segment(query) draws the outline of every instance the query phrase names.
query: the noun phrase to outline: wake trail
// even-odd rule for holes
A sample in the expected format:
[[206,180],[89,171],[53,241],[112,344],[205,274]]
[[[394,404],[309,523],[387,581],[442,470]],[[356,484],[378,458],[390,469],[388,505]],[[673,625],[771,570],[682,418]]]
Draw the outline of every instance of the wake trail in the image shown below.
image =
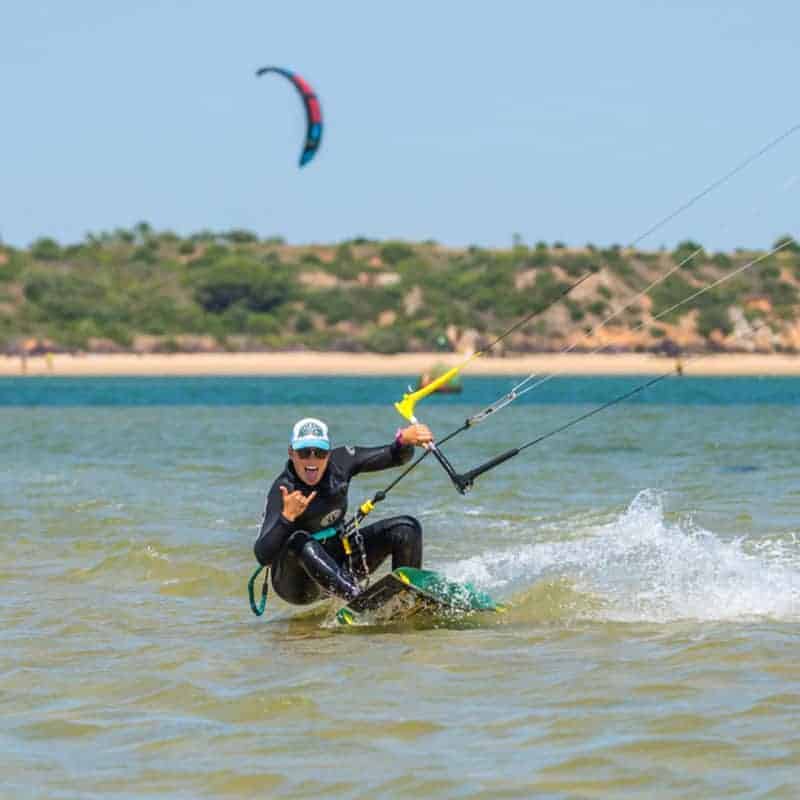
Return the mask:
[[776,538],[739,537],[731,541],[701,527],[688,518],[672,521],[665,516],[662,494],[650,489],[640,492],[623,513],[609,523],[591,526],[580,532],[562,530],[560,536],[548,530],[548,539],[507,550],[490,551],[446,566],[442,570],[450,579],[472,582],[486,592],[503,595],[513,603],[515,593],[524,593],[539,583],[566,584],[586,598],[584,617],[612,622],[743,621],[764,618],[786,621],[800,621],[800,538],[795,532]]

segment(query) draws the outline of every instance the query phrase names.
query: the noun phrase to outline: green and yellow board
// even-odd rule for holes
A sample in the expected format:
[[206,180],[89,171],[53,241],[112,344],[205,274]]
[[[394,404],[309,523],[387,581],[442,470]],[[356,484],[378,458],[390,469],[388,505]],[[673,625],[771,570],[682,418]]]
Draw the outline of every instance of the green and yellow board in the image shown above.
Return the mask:
[[357,597],[337,612],[336,620],[341,625],[368,624],[386,624],[405,620],[421,612],[448,615],[461,615],[472,612],[501,612],[505,609],[488,595],[475,589],[471,584],[450,581],[437,572],[402,566],[375,582]]

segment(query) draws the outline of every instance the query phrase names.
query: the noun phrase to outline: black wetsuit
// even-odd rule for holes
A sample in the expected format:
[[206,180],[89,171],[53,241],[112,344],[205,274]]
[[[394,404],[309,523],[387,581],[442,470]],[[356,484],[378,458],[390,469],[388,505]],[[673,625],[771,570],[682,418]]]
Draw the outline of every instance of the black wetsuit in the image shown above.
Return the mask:
[[[326,592],[349,600],[359,592],[357,579],[364,577],[361,555],[353,552],[351,572],[340,536],[332,535],[319,542],[311,535],[330,528],[339,529],[346,516],[350,480],[359,473],[377,471],[407,463],[413,455],[413,447],[394,444],[380,447],[340,447],[332,450],[324,475],[316,486],[310,487],[299,478],[290,460],[269,491],[260,533],[254,547],[256,557],[262,565],[271,566],[272,585],[280,597],[293,604],[307,604],[319,599]],[[411,516],[398,516],[360,527],[369,571],[374,571],[388,556],[392,555],[392,569],[402,566],[420,567],[422,560],[422,531],[419,522]],[[283,499],[281,485],[291,492],[298,490],[307,497],[312,491],[318,492],[303,514],[292,522],[282,515]]]

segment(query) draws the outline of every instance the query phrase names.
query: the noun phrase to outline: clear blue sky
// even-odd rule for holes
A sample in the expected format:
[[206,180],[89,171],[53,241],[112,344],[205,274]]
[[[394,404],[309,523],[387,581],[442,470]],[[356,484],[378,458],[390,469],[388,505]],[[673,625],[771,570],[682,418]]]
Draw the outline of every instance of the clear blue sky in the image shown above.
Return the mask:
[[[100,0],[31,0],[4,4],[0,53],[0,238],[21,247],[43,235],[74,243],[90,232],[132,226],[141,221],[179,233],[247,227],[262,236],[283,235],[292,243],[334,242],[360,235],[378,238],[431,239],[450,245],[508,246],[515,232],[527,242],[626,244],[698,191],[800,120],[798,97],[800,6],[796,1],[691,0],[580,2],[408,0],[404,3],[242,0],[139,0],[129,3]],[[800,131],[740,176],[641,244],[652,249],[691,237],[714,249],[768,246],[781,233],[800,234]],[[289,85],[276,76],[255,79],[254,69],[269,64],[289,66],[304,75],[318,91],[327,123],[318,159],[300,171],[296,166],[304,130],[300,102]]]

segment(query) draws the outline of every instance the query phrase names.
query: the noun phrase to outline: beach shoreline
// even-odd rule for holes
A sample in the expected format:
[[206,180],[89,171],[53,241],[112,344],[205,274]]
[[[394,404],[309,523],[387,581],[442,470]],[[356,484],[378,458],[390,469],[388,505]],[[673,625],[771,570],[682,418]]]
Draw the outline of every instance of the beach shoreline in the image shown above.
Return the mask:
[[[0,358],[0,376],[60,377],[147,376],[300,376],[351,375],[376,376],[417,376],[431,369],[434,364],[452,366],[463,364],[467,357],[457,353],[408,353],[392,355],[328,352],[278,352],[272,353],[80,354],[54,354],[28,357],[10,356]],[[497,357],[483,356],[470,361],[465,370],[464,375],[526,375],[530,374],[599,375],[656,375],[681,369],[684,375],[725,376],[800,376],[800,355],[718,354],[673,358],[649,354],[581,354],[571,353]]]

